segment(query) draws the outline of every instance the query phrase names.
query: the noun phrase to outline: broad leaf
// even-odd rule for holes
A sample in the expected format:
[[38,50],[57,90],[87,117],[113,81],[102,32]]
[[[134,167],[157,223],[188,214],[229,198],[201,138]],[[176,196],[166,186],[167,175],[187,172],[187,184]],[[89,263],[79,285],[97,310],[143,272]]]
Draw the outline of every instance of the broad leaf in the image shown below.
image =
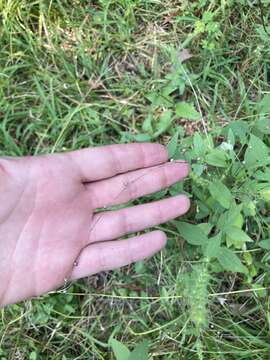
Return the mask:
[[268,148],[261,139],[252,134],[250,136],[250,140],[244,156],[245,165],[248,169],[252,169],[261,166],[263,166],[269,163],[269,152]]
[[241,229],[243,225],[243,217],[241,213],[242,207],[242,205],[237,205],[233,204],[228,211],[225,211],[220,217],[217,224],[218,228],[224,232],[226,232],[226,229],[232,227],[230,226],[235,226]]
[[209,234],[211,231],[213,227],[213,225],[209,223],[199,223],[197,226],[203,231],[205,235],[209,235]]
[[154,137],[157,137],[167,130],[171,124],[173,120],[172,111],[170,110],[166,110],[161,114],[158,125],[158,130],[154,133]]
[[203,140],[202,136],[197,132],[194,134],[193,141],[194,151],[197,157],[204,157],[206,151],[206,147]]
[[262,288],[263,286],[261,284],[255,283],[256,284],[251,284],[251,288],[255,291],[253,293],[258,297],[266,298],[267,294],[267,290]]
[[142,127],[143,132],[149,133],[151,134],[153,133],[153,129],[152,124],[153,118],[152,114],[149,114],[145,119],[143,122]]
[[259,242],[258,245],[262,248],[266,250],[270,250],[270,238],[268,239],[266,239]]
[[209,239],[208,240],[208,241],[205,248],[204,249],[204,254],[207,258],[212,259],[210,258],[215,258],[218,256],[220,249],[221,241],[222,237],[222,233],[220,231],[220,233],[213,237]]
[[208,239],[203,230],[197,225],[193,225],[188,223],[182,222],[175,222],[178,230],[181,236],[189,243],[193,245],[204,245],[206,244]]
[[129,360],[148,360],[148,341],[143,341],[142,343],[138,344],[134,350],[133,350],[128,359]]
[[110,345],[112,348],[114,354],[116,358],[116,360],[128,360],[130,355],[130,352],[126,346],[120,342],[115,339],[111,339],[110,341]]
[[178,140],[179,136],[179,132],[177,131],[173,136],[169,142],[167,146],[168,151],[170,159],[171,158],[172,158],[176,152],[177,148]]
[[206,162],[210,165],[218,167],[226,167],[227,165],[226,161],[230,158],[228,156],[224,151],[217,149],[213,149],[206,157]]
[[[226,229],[226,234],[228,238],[227,241],[228,245],[233,245],[237,248],[242,248],[245,243],[247,242],[251,242],[253,241],[243,230],[236,226],[233,226],[229,227],[229,225]],[[229,240],[229,244],[228,242]]]
[[229,129],[227,139],[228,139],[228,143],[232,145],[234,148],[235,142],[235,137],[233,132],[232,129]]
[[151,140],[152,138],[153,137],[147,134],[136,134],[134,137],[135,141],[140,142],[147,142]]
[[222,247],[219,252],[218,257],[217,257],[219,262],[224,269],[224,270],[234,272],[238,272],[242,273],[247,274],[248,272],[247,268],[242,264],[240,260],[234,252],[228,248]]
[[260,119],[256,121],[255,124],[256,127],[261,133],[269,135],[270,133],[270,119]]
[[264,200],[266,202],[270,202],[270,186],[266,187],[261,190],[260,190],[259,194],[262,200]]
[[235,136],[239,137],[241,144],[246,144],[247,140],[247,135],[249,131],[249,127],[247,123],[245,121],[241,120],[231,121],[230,123],[227,128],[227,129],[231,129],[234,135]]
[[270,112],[270,94],[266,94],[266,96],[265,94],[263,98],[257,105],[257,110],[259,114],[263,114],[268,113]]
[[209,189],[210,193],[212,196],[220,205],[226,209],[229,209],[231,204],[233,200],[233,197],[229,189],[219,180],[216,181],[211,183],[210,184]]
[[176,104],[175,112],[178,117],[190,120],[198,120],[200,119],[200,115],[195,109],[193,104],[188,103],[184,102],[179,102],[181,103]]
[[266,170],[264,171],[257,170],[259,171],[257,171],[253,174],[255,178],[261,181],[268,182],[270,183],[270,172],[267,168],[263,170]]

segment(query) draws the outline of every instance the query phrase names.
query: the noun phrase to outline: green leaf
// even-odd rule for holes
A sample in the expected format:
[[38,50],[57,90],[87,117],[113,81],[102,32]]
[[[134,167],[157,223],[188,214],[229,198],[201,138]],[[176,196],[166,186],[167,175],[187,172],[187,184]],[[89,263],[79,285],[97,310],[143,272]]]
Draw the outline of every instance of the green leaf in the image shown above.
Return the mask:
[[270,119],[260,119],[256,121],[255,124],[256,127],[261,133],[269,135],[270,133]]
[[251,242],[253,241],[243,230],[236,226],[232,226],[230,227],[228,226],[225,231],[227,236],[229,237],[230,243],[234,245],[238,248],[242,248],[243,245],[247,242]]
[[233,200],[233,197],[229,189],[219,180],[216,181],[211,183],[210,184],[209,189],[210,193],[212,196],[220,205],[226,209],[229,209],[231,204]]
[[231,250],[227,248],[223,247],[221,247],[219,252],[218,257],[217,256],[219,262],[224,269],[224,270],[234,272],[238,272],[242,273],[247,274],[248,272],[247,268],[245,267],[235,253]]
[[255,289],[254,294],[259,297],[265,297],[267,296],[267,292],[266,289],[263,289],[263,286],[259,284],[254,283],[256,284],[251,284],[251,287],[254,291]]
[[218,256],[220,249],[221,241],[222,237],[222,233],[220,231],[220,233],[213,237],[209,239],[208,240],[206,247],[204,249],[204,254],[207,258],[212,259],[210,258],[215,258]]
[[259,170],[257,171],[253,174],[256,179],[264,182],[269,182],[270,184],[270,172],[266,170],[268,170],[269,169],[264,169],[267,171],[261,171]]
[[243,217],[241,213],[242,209],[242,205],[238,205],[232,204],[232,205],[229,210],[223,213],[220,217],[218,221],[218,226],[222,231],[226,232],[226,229],[232,226],[237,226],[238,228],[242,228],[243,224]]
[[189,243],[193,245],[204,245],[207,243],[208,239],[203,230],[197,225],[193,225],[188,223],[182,222],[175,222],[178,230],[181,236]]
[[184,102],[179,102],[181,103],[176,104],[175,112],[178,117],[190,120],[198,120],[201,118],[200,114],[196,111],[193,104],[188,103]]
[[126,346],[120,342],[115,339],[111,339],[109,344],[112,348],[113,351],[116,358],[116,360],[129,360],[130,352]]
[[247,134],[249,130],[248,124],[242,120],[231,121],[230,123],[227,128],[227,129],[231,129],[234,135],[235,136],[239,137],[241,144],[246,144],[247,140]]
[[204,157],[206,151],[206,147],[204,143],[203,139],[199,133],[197,131],[194,135],[193,140],[194,151],[195,151],[197,157]]
[[257,105],[257,110],[259,114],[263,114],[268,113],[270,112],[270,94],[266,94],[263,98]]
[[218,167],[227,167],[227,165],[226,161],[229,159],[227,154],[223,151],[218,149],[213,149],[206,157],[206,162],[210,165]]
[[198,227],[203,231],[205,235],[208,235],[211,231],[213,227],[213,225],[209,223],[202,223],[198,224]]
[[255,168],[261,166],[263,166],[269,163],[269,152],[268,148],[261,139],[252,134],[250,136],[250,140],[244,156],[245,166],[249,169]]
[[243,211],[245,215],[246,216],[250,216],[254,217],[256,214],[256,206],[254,202],[252,201],[247,200],[243,202]]
[[143,341],[142,343],[138,344],[134,350],[133,350],[128,359],[129,360],[148,360],[148,341]]
[[176,152],[177,148],[178,140],[179,136],[179,132],[177,130],[176,132],[171,139],[168,144],[167,147],[170,159],[171,158],[172,158]]
[[135,141],[140,142],[146,142],[151,140],[153,138],[150,135],[146,134],[138,134],[134,136]]
[[161,115],[159,120],[158,127],[157,126],[158,130],[154,133],[154,137],[157,137],[167,130],[171,124],[173,120],[172,111],[170,110],[165,110]]
[[[259,192],[260,198],[266,202],[270,202],[270,186],[266,186],[268,187],[265,187],[261,190]],[[263,186],[265,186],[264,183]]]
[[229,144],[231,144],[234,148],[235,142],[235,137],[233,132],[232,129],[229,129],[227,139]]
[[268,239],[266,239],[259,242],[258,245],[262,248],[266,250],[270,250],[270,238]]
[[142,127],[143,132],[152,134],[153,133],[153,129],[152,124],[153,118],[152,114],[149,114],[145,119],[143,122]]

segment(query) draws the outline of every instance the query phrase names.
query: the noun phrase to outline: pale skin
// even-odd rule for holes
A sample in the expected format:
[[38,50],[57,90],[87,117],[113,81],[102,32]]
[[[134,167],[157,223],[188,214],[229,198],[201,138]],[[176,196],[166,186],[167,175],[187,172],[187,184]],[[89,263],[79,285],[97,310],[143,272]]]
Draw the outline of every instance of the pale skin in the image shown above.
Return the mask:
[[[15,158],[0,158],[0,307],[49,292],[64,285],[65,279],[73,280],[126,265],[148,257],[160,250],[166,244],[166,234],[161,231],[154,231],[119,240],[128,233],[135,233],[165,222],[182,215],[189,209],[189,199],[181,195],[146,204],[127,207],[120,210],[106,210],[113,205],[122,204],[148,194],[158,191],[183,179],[188,173],[188,164],[184,162],[168,162],[167,149],[160,144],[140,144],[116,145],[85,149],[73,152],[50,155]],[[95,211],[103,207],[103,211]]]

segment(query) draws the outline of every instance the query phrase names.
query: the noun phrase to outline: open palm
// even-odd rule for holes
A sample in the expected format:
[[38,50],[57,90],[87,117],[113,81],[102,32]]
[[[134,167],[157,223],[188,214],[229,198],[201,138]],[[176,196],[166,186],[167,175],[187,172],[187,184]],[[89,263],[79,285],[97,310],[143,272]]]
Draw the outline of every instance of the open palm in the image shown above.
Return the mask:
[[119,267],[147,257],[159,250],[165,245],[166,237],[162,231],[155,231],[123,240],[118,239],[124,235],[156,225],[181,215],[189,209],[189,200],[184,196],[177,196],[152,203],[108,211],[104,210],[95,213],[96,209],[124,203],[173,184],[186,176],[188,172],[188,164],[175,162],[169,164],[166,148],[157,144],[128,144],[86,149],[68,153],[42,156],[17,158],[0,158],[0,306],[45,293],[62,285],[66,279],[75,279],[103,271]]

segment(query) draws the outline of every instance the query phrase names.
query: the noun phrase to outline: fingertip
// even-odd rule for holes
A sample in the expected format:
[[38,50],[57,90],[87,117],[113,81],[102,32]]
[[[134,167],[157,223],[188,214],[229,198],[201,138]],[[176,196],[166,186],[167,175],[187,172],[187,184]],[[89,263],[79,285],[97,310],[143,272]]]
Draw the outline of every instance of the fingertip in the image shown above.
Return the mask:
[[167,214],[170,219],[173,219],[181,216],[187,213],[189,209],[191,204],[189,199],[186,195],[180,194],[182,195],[177,195],[171,198],[167,199],[168,203],[167,204]]
[[167,241],[167,237],[165,233],[166,232],[164,232],[160,230],[155,230],[157,231],[153,231],[152,233],[155,239],[156,243],[157,244],[159,249],[161,249],[166,245]]
[[191,204],[190,199],[185,195],[179,195],[180,202],[181,206],[182,211],[183,209],[183,214],[187,212],[190,208]]

